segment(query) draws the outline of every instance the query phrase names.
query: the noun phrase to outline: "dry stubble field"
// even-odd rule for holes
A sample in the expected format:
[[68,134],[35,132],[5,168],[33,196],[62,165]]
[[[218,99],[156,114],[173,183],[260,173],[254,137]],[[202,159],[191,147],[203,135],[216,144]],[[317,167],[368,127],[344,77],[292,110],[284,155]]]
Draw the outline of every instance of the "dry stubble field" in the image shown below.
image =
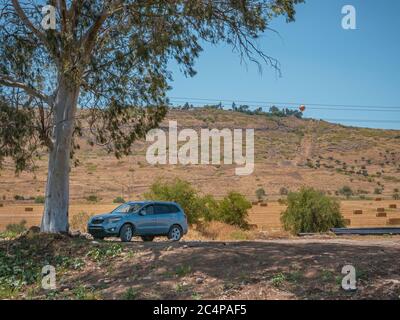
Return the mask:
[[[341,201],[341,210],[344,217],[350,220],[349,227],[381,227],[389,225],[389,218],[392,221],[391,226],[400,226],[400,201],[391,200],[373,201]],[[268,202],[267,206],[256,205],[249,211],[249,223],[257,225],[257,231],[264,231],[271,235],[281,233],[280,213],[285,210],[285,206],[277,202]],[[5,229],[6,225],[12,223],[18,223],[22,220],[26,220],[28,227],[34,225],[39,225],[43,209],[43,205],[26,203],[24,204],[4,204],[0,209],[0,231]],[[108,212],[117,206],[117,204],[89,204],[72,204],[70,207],[70,217],[71,217],[82,211],[92,214],[96,214]],[[378,208],[383,208],[387,217],[377,217]],[[362,210],[362,214],[354,214],[354,210]],[[24,211],[30,207],[34,211]],[[396,205],[396,208],[389,208],[391,205]]]

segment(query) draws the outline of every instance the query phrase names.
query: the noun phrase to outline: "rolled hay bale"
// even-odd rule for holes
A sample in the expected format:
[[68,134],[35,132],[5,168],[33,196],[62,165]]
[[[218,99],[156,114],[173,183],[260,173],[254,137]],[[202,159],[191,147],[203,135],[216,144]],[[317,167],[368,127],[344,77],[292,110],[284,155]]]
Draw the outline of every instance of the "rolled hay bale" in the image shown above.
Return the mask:
[[349,219],[344,219],[344,223],[346,227],[347,226],[351,225],[351,220]]
[[375,198],[375,201],[382,201],[382,198]]
[[387,225],[400,225],[400,218],[391,218],[387,220]]
[[260,203],[260,206],[263,207],[267,207],[268,205],[268,203],[267,202],[264,202]]
[[0,207],[3,207],[4,206],[3,203],[0,203]]
[[258,205],[259,202],[257,201],[252,201],[252,205],[254,206]]
[[33,208],[31,207],[25,207],[25,212],[32,212],[33,210]]
[[[396,209],[397,207],[397,205],[395,204],[390,204],[389,207],[391,209]],[[0,205],[1,207],[1,203]]]
[[355,215],[359,215],[363,214],[363,210],[354,210],[353,213]]
[[377,212],[380,213],[385,212],[385,208],[377,208]]
[[377,212],[376,215],[376,217],[387,217],[387,216],[386,212]]

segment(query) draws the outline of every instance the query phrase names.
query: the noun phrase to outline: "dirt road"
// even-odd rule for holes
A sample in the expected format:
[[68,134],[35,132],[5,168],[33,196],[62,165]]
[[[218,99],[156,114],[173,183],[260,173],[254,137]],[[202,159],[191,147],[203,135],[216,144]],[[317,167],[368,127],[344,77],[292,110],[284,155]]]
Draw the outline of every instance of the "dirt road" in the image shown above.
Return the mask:
[[[160,242],[152,243],[134,242],[124,245],[124,254],[112,263],[112,271],[106,276],[103,269],[98,267],[73,277],[73,282],[83,282],[89,285],[107,285],[101,291],[102,296],[108,298],[120,298],[129,287],[137,293],[137,298],[172,299],[368,299],[400,299],[400,237],[387,239],[372,239],[362,238],[358,240],[342,239],[312,239],[240,242],[186,242],[176,243]],[[356,268],[358,289],[354,292],[346,292],[341,288],[342,274],[342,266],[351,264]],[[132,258],[129,252],[134,252]]]

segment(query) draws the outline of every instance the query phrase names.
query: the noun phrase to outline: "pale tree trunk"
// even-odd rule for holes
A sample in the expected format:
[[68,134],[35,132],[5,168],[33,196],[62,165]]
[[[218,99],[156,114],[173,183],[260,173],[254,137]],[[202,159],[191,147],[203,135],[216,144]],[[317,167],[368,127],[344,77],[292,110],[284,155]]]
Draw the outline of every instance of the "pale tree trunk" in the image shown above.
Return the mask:
[[71,141],[74,128],[74,121],[79,93],[79,88],[74,85],[70,85],[64,77],[59,80],[59,85],[54,105],[54,126],[52,135],[53,145],[49,152],[48,171],[44,211],[41,226],[41,231],[51,233],[67,233],[69,228],[68,220],[69,198],[69,183],[70,161]]

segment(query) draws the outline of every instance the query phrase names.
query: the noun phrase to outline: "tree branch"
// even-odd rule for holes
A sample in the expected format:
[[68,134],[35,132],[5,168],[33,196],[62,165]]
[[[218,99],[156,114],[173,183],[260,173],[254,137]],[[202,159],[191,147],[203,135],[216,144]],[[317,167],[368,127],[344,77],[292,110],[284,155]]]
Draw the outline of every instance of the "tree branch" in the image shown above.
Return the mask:
[[32,31],[42,42],[42,43],[48,47],[50,47],[45,34],[39,31],[32,23],[26,15],[24,11],[21,7],[18,0],[12,0],[13,6],[18,16],[28,29]]
[[52,98],[49,96],[37,90],[22,82],[17,81],[6,75],[0,74],[0,84],[9,87],[19,88],[25,91],[28,95],[39,98],[45,102],[49,105],[53,104],[52,103]]

